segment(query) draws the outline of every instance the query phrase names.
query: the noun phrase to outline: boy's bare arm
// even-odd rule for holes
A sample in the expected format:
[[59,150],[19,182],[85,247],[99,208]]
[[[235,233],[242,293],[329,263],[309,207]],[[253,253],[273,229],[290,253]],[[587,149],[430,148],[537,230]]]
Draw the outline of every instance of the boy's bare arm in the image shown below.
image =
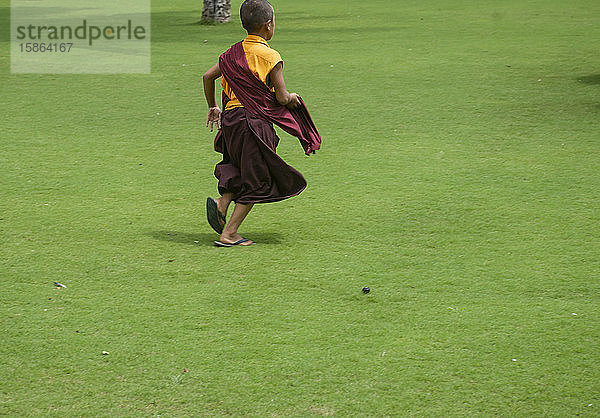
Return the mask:
[[283,74],[283,66],[282,62],[280,62],[271,70],[270,75],[271,82],[275,90],[276,97],[278,102],[283,105],[291,109],[295,108],[299,105],[299,101],[297,93],[289,93],[286,88],[284,79]]
[[218,130],[221,128],[220,116],[221,112],[220,108],[216,105],[215,94],[215,80],[222,76],[218,62],[203,75],[203,83],[206,100],[209,108],[206,125],[208,127],[210,123],[210,131],[213,132],[213,125],[216,124]]

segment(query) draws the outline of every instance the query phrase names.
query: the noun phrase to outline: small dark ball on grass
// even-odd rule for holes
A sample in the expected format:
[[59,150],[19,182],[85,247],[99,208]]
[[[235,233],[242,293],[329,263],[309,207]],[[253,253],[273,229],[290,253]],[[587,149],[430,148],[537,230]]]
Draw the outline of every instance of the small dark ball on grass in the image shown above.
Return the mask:
[[366,294],[370,293],[370,288],[368,287],[363,287],[362,291],[365,295]]

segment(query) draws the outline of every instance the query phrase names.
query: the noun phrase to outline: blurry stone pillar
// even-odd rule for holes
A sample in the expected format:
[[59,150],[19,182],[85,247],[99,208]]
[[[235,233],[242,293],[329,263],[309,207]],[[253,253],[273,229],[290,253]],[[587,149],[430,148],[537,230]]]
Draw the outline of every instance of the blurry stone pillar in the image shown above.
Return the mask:
[[230,21],[231,13],[231,0],[204,0],[204,5],[202,13],[202,21],[207,22],[224,23]]

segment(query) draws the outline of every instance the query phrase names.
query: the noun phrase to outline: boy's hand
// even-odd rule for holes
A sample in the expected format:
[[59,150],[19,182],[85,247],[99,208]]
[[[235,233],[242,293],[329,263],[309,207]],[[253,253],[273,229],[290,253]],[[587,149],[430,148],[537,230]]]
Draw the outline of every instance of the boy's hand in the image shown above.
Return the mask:
[[209,108],[206,125],[208,128],[210,123],[210,131],[213,132],[213,125],[217,124],[216,125],[217,129],[220,130],[221,128],[221,112],[220,108],[218,106]]
[[295,93],[290,93],[289,100],[286,106],[289,109],[294,109],[298,106],[300,105],[299,98],[299,96]]

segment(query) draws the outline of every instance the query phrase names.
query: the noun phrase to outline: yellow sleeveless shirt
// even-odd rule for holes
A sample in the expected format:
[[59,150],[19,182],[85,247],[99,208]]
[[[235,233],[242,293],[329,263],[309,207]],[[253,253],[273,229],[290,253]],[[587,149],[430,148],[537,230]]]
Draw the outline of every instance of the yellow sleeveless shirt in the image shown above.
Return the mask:
[[[259,36],[255,35],[249,35],[244,40],[242,44],[250,70],[264,83],[267,84],[266,79],[271,71],[282,59],[279,53],[270,47],[266,40]],[[239,107],[243,107],[224,78],[223,76],[222,81],[222,88],[224,92],[230,100],[227,104],[225,110]],[[275,89],[271,88],[272,92]]]

